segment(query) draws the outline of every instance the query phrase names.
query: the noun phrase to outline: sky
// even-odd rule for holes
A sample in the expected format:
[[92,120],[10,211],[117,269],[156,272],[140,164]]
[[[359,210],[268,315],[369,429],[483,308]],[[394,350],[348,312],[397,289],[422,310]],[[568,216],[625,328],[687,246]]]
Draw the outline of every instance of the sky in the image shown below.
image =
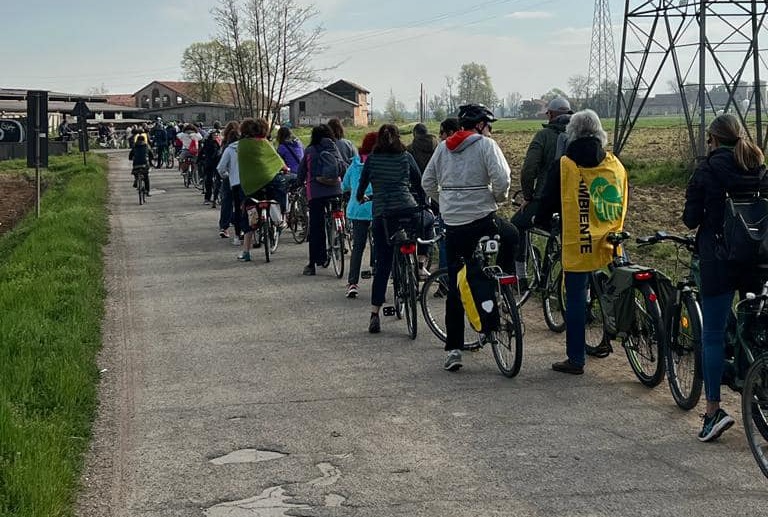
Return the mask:
[[[473,62],[486,65],[494,88],[499,98],[516,91],[524,98],[539,97],[554,87],[568,91],[568,78],[588,71],[594,0],[315,0],[298,0],[300,4],[314,3],[319,13],[309,24],[324,26],[323,40],[328,50],[314,58],[318,68],[336,67],[322,74],[327,84],[343,78],[370,89],[373,109],[381,109],[392,94],[410,110],[417,104],[422,83],[429,98],[441,92],[446,76],[457,77],[462,64]],[[210,40],[218,30],[210,12],[219,0],[67,0],[2,0],[0,11],[6,43],[0,47],[0,87],[83,93],[90,88],[105,88],[109,94],[132,94],[154,80],[181,80],[180,60],[184,49],[192,43]],[[624,1],[609,0],[618,53]]]

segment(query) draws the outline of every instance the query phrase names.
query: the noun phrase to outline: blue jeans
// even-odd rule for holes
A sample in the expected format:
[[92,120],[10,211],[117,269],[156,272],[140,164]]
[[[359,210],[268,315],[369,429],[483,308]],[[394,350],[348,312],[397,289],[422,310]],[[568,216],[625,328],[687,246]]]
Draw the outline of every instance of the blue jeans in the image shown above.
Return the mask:
[[566,325],[566,351],[569,362],[576,366],[584,366],[586,357],[586,344],[585,337],[587,290],[590,272],[571,272],[565,271],[566,307],[565,315]]
[[724,366],[725,332],[733,298],[735,292],[731,291],[723,294],[712,296],[702,296],[702,369],[705,392],[707,401],[714,402],[720,402],[720,388]]

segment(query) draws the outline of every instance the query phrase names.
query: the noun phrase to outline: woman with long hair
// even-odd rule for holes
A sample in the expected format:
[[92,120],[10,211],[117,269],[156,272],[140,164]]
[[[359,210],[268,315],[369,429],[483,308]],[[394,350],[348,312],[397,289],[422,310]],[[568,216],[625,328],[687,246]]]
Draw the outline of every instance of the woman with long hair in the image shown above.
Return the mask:
[[321,174],[320,167],[321,153],[326,152],[338,155],[338,151],[336,147],[331,128],[323,123],[312,128],[310,143],[300,164],[297,176],[297,181],[305,186],[309,209],[309,263],[303,268],[303,274],[309,276],[316,274],[316,266],[328,267],[329,261],[326,246],[326,234],[324,222],[324,216],[325,208],[328,203],[335,203],[341,195],[341,189],[340,180],[334,184],[327,184],[318,180]]
[[[372,227],[376,258],[376,269],[373,282],[371,300],[371,314],[369,324],[369,333],[380,333],[380,309],[384,302],[392,265],[393,247],[389,241],[387,232],[396,230],[398,216],[408,213],[413,214],[414,224],[420,231],[421,235],[426,237],[434,222],[434,218],[431,213],[425,210],[418,214],[418,207],[426,207],[426,195],[421,185],[421,175],[417,164],[402,142],[398,128],[390,124],[383,124],[379,130],[376,144],[365,162],[356,194],[357,202],[363,202],[368,184],[372,185],[373,220]],[[424,256],[429,252],[428,248],[419,245],[418,256]]]
[[748,291],[759,291],[762,279],[756,264],[743,264],[722,259],[718,253],[718,240],[723,231],[724,214],[726,195],[736,197],[768,191],[763,152],[748,137],[738,118],[731,114],[723,114],[714,119],[707,130],[709,153],[706,160],[701,162],[690,179],[686,191],[686,200],[682,218],[687,227],[696,230],[696,242],[700,261],[702,310],[702,370],[707,403],[702,428],[697,437],[702,442],[715,440],[735,422],[720,406],[720,387],[724,366],[724,337],[735,291],[739,290],[741,297]]

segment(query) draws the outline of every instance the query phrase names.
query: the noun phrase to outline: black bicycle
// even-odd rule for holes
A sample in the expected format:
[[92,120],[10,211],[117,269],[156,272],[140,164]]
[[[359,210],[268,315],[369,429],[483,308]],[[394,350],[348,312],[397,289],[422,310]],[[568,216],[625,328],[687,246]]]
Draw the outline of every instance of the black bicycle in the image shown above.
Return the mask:
[[658,274],[655,269],[631,263],[626,253],[618,251],[622,243],[630,238],[629,232],[609,233],[608,241],[613,247],[612,260],[608,267],[608,272],[601,270],[590,273],[586,320],[587,352],[591,355],[601,356],[603,350],[611,351],[611,340],[619,339],[626,353],[630,366],[641,383],[649,387],[654,387],[660,383],[664,374],[664,360],[663,356],[664,330],[661,308],[654,286]]
[[670,234],[664,231],[658,231],[652,236],[637,238],[637,243],[642,246],[653,245],[664,242],[674,243],[676,250],[676,263],[684,267],[687,271],[678,281],[674,282],[660,272],[657,272],[656,292],[659,296],[664,318],[665,334],[664,354],[667,378],[673,398],[678,406],[685,410],[690,410],[698,404],[702,390],[701,351],[702,317],[699,299],[698,274],[698,260],[694,236],[681,236]]
[[[471,326],[466,321],[463,350],[478,351],[487,344],[491,344],[494,359],[501,373],[510,378],[518,374],[521,367],[523,355],[523,325],[514,293],[514,289],[517,283],[517,277],[506,273],[495,263],[499,245],[499,236],[485,236],[479,240],[475,254],[477,259],[482,261],[484,274],[495,280],[496,292],[496,301],[499,308],[500,324],[498,329],[486,334],[473,333]],[[442,268],[432,272],[423,285],[420,294],[420,304],[425,321],[430,329],[443,344],[448,337],[445,328],[445,299],[448,293],[449,278],[447,268]]]
[[293,240],[298,244],[302,243],[307,239],[308,219],[308,207],[306,197],[303,187],[299,185],[288,190],[288,209],[286,215],[286,223],[292,234]]
[[148,174],[148,167],[144,166],[145,167],[135,167],[133,170],[133,174],[135,178],[136,190],[137,188],[139,205],[145,204],[148,191],[147,186],[145,179],[145,174]]

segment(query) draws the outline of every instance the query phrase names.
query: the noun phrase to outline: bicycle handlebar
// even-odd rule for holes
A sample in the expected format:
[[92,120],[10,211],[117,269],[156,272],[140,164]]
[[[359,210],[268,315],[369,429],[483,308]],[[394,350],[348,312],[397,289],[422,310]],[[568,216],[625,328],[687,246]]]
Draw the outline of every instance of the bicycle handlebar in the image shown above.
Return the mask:
[[691,252],[695,251],[695,237],[691,235],[682,236],[668,233],[662,230],[658,230],[653,236],[645,236],[637,238],[636,241],[640,246],[653,245],[665,241],[670,241],[685,247]]

